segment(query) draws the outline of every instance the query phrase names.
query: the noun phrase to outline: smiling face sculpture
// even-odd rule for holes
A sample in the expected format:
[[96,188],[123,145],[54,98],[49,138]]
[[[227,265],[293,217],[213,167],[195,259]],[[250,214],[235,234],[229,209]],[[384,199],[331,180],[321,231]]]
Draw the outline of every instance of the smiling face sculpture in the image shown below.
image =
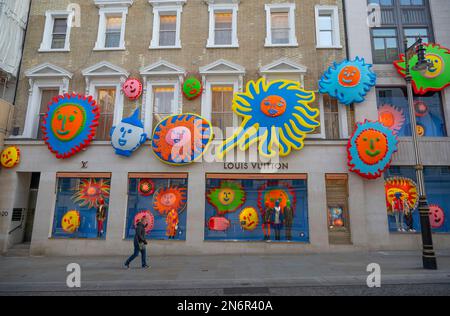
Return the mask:
[[54,153],[58,159],[68,158],[87,147],[95,136],[97,125],[98,127],[99,110],[95,102],[92,98],[74,94],[70,95],[66,94],[67,95],[55,97],[49,105],[48,110],[44,117],[42,126],[43,138],[50,151]]
[[210,122],[200,116],[193,114],[183,114],[170,116],[161,121],[156,127],[153,133],[152,142],[152,148],[155,155],[159,160],[167,164],[181,166],[193,163],[201,158],[211,142],[213,138],[212,126]]
[[134,78],[130,78],[122,85],[122,90],[127,98],[131,100],[137,100],[141,96],[143,88],[141,83],[138,79]]
[[405,119],[402,109],[392,105],[385,104],[378,108],[378,116],[379,120],[383,125],[387,127],[393,131],[393,133],[397,135],[404,125]]
[[10,146],[10,147],[5,148],[2,152],[0,156],[0,162],[3,167],[8,168],[12,168],[19,164],[20,160],[20,151],[18,147],[14,146]]
[[246,198],[246,194],[240,183],[232,181],[221,181],[220,185],[217,187],[209,190],[206,195],[207,200],[216,210],[218,215],[222,215],[228,213],[236,211],[237,209],[245,203]]
[[188,100],[192,100],[198,97],[202,94],[203,90],[202,84],[201,81],[194,77],[189,77],[184,81],[183,85],[183,89],[182,90],[184,95]]
[[[413,70],[418,61],[418,56],[414,55],[410,60],[410,71],[412,78],[412,83],[415,93],[422,95],[432,91],[440,91],[450,85],[450,50],[437,44],[425,44],[425,57],[427,61],[433,63],[433,65],[423,72]],[[405,55],[400,55],[400,60],[394,61],[394,65],[401,76],[405,77],[406,71]]]
[[352,103],[360,103],[364,101],[367,93],[375,86],[377,77],[375,73],[371,70],[372,66],[371,64],[366,64],[363,58],[356,57],[354,61],[345,60],[338,64],[334,63],[323,75],[319,83],[319,92],[323,94],[328,94],[332,97],[337,99],[341,103],[348,105]]
[[445,220],[445,213],[442,208],[438,205],[434,204],[430,204],[432,205],[429,205],[430,210],[429,217],[430,224],[432,229],[437,229],[441,228],[444,224]]
[[69,211],[62,217],[61,224],[62,229],[67,233],[72,234],[76,232],[80,226],[80,214],[79,212],[75,210],[70,210],[72,211]]
[[137,109],[131,117],[123,119],[117,126],[113,126],[110,133],[111,137],[111,144],[115,150],[116,154],[123,156],[129,157],[135,151],[147,140],[147,135],[144,131],[144,127],[142,123],[139,118],[139,109]]
[[384,171],[388,168],[392,159],[392,155],[397,151],[398,140],[392,131],[379,122],[372,122],[367,120],[363,123],[357,123],[354,131],[347,145],[348,157],[348,165],[352,171],[367,179],[374,179],[380,177]]
[[255,208],[251,207],[246,207],[240,212],[239,217],[239,221],[242,228],[247,231],[252,231],[256,229],[259,223],[259,219],[258,214]]
[[258,143],[259,154],[265,157],[288,156],[292,149],[301,150],[304,145],[303,141],[307,133],[313,132],[321,124],[316,119],[319,115],[319,110],[311,108],[309,104],[315,101],[315,92],[303,90],[298,82],[283,80],[272,81],[269,83],[263,78],[256,82],[249,80],[245,93],[238,93],[234,94],[232,110],[239,116],[243,118],[241,125],[232,136],[224,141],[217,149],[216,154],[219,159],[223,159],[227,152],[237,147],[243,151],[247,150],[251,145]]
[[158,189],[155,193],[153,197],[153,202],[154,210],[158,211],[160,215],[167,215],[171,210],[175,210],[176,212],[181,213],[185,209],[187,200],[186,193],[186,188],[175,186],[168,186],[170,187],[165,187]]

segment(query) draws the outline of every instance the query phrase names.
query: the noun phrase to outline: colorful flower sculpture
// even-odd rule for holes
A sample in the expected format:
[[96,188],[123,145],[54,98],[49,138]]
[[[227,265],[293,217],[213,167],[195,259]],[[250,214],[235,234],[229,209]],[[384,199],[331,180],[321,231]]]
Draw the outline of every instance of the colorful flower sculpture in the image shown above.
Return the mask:
[[136,227],[138,222],[142,220],[140,219],[144,219],[144,223],[145,229],[146,234],[150,233],[151,229],[152,231],[154,227],[154,215],[148,210],[144,210],[146,211],[142,211],[136,214],[134,218],[134,226]]
[[264,157],[283,156],[289,156],[291,149],[300,150],[304,147],[303,141],[307,133],[313,132],[320,124],[316,119],[319,115],[319,110],[310,108],[309,104],[315,101],[315,92],[303,90],[298,82],[283,80],[268,82],[263,78],[256,82],[249,80],[245,93],[235,93],[232,109],[235,113],[243,118],[241,125],[231,137],[225,140],[217,150],[217,158],[222,159],[227,152],[237,147],[244,151],[248,149],[254,143],[259,142],[259,153]]
[[186,206],[187,198],[186,188],[175,186],[169,186],[160,188],[156,191],[153,197],[153,204],[154,210],[158,212],[161,215],[166,215],[173,209],[180,213],[184,210]]
[[386,127],[378,121],[374,122],[366,120],[365,122],[356,124],[356,127],[347,145],[348,159],[348,164],[350,171],[354,172],[367,179],[375,179],[381,176],[384,171],[389,167],[393,155],[397,150],[398,140],[391,129]]
[[258,188],[258,207],[261,213],[261,214],[265,214],[266,202],[270,208],[275,208],[275,203],[278,199],[280,202],[280,206],[282,210],[286,207],[288,199],[290,201],[291,207],[295,210],[297,202],[297,198],[294,190],[290,184],[286,183],[266,183]]
[[347,105],[354,103],[360,103],[364,101],[367,94],[376,83],[377,77],[375,73],[371,70],[372,66],[371,64],[366,64],[364,58],[355,57],[357,58],[353,61],[345,60],[338,64],[334,63],[323,75],[319,83],[319,92],[323,94],[328,94],[332,97],[338,99],[340,103]]
[[[412,78],[412,83],[415,93],[422,95],[432,91],[440,91],[450,85],[450,51],[448,48],[442,47],[438,44],[425,44],[426,51],[425,52],[425,58],[429,61],[433,63],[433,65],[423,72],[414,70],[414,66],[418,63],[418,56],[414,55],[409,61],[410,71]],[[394,64],[399,74],[404,77],[406,76],[406,65],[405,56],[400,54],[400,60],[394,61]]]
[[101,200],[105,201],[109,198],[110,192],[110,180],[88,178],[90,179],[82,179],[78,187],[74,189],[76,191],[72,198],[75,203],[79,203],[79,207],[98,208]]
[[221,216],[213,216],[215,217],[211,217],[208,221],[208,229],[214,231],[226,231],[231,225],[230,221],[226,218]]
[[116,154],[128,157],[142,145],[147,139],[147,135],[144,131],[144,127],[139,117],[139,109],[136,109],[132,116],[124,119],[117,126],[113,126],[110,131],[111,139],[111,144],[115,150]]
[[138,191],[140,195],[144,196],[148,196],[152,195],[155,191],[155,187],[154,182],[150,179],[141,179],[138,184]]
[[438,205],[434,204],[430,204],[432,205],[429,205],[430,212],[429,213],[429,217],[431,228],[435,229],[439,229],[440,228],[444,225],[445,219],[445,213],[442,208]]
[[251,207],[246,207],[240,212],[239,217],[240,224],[243,229],[248,231],[252,231],[256,229],[259,223],[259,217],[257,212],[255,208]]
[[3,167],[8,168],[12,168],[19,164],[20,160],[20,151],[18,147],[16,146],[9,146],[2,151],[0,158],[0,162]]
[[186,79],[183,84],[182,90],[184,95],[188,100],[192,100],[198,97],[202,94],[203,90],[202,84],[200,80],[195,77],[191,76]]
[[81,222],[80,217],[80,213],[75,210],[71,210],[69,211],[63,215],[61,222],[61,226],[63,230],[67,233],[73,234],[73,233],[77,231],[80,226]]
[[127,98],[131,100],[137,100],[142,94],[143,88],[142,84],[138,79],[134,78],[128,78],[122,86],[122,90]]
[[392,207],[394,199],[399,197],[402,201],[406,198],[409,207],[411,211],[417,208],[418,204],[418,200],[417,187],[416,183],[412,180],[408,178],[400,177],[392,177],[385,180],[385,184],[386,204],[389,215],[393,213]]
[[211,123],[200,116],[193,114],[180,114],[171,116],[161,121],[154,130],[152,143],[153,151],[158,159],[167,164],[180,166],[192,163],[200,159],[213,139],[213,133]]
[[378,108],[378,114],[379,120],[383,125],[387,127],[393,131],[393,133],[397,135],[400,130],[401,130],[403,126],[405,121],[405,117],[403,111],[399,108],[395,106],[387,104],[385,104]]
[[43,119],[42,131],[44,140],[50,151],[54,153],[58,159],[63,159],[68,158],[85,148],[90,144],[95,135],[99,117],[99,109],[95,101],[90,97],[73,94],[66,94],[62,96],[53,97],[53,102],[49,104],[48,110]]
[[219,187],[210,189],[206,195],[207,200],[216,210],[217,214],[221,215],[235,211],[245,203],[246,199],[246,193],[239,182],[224,180],[220,182]]

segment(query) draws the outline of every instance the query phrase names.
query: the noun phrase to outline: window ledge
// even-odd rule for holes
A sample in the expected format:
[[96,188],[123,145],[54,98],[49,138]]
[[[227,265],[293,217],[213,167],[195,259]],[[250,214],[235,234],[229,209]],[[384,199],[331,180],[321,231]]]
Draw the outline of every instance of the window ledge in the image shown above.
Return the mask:
[[215,49],[220,48],[218,49],[223,48],[231,48],[231,49],[235,48],[239,48],[239,44],[227,45],[209,45],[209,44],[205,47],[208,48]]
[[343,49],[343,46],[339,45],[337,46],[316,46],[316,49]]
[[111,48],[104,48],[100,47],[96,47],[92,50],[97,51],[125,51],[126,49],[125,47]]
[[180,45],[176,46],[150,46],[149,49],[180,49],[183,47]]
[[44,49],[40,48],[38,51],[38,52],[43,53],[47,53],[64,52],[70,52],[70,49],[66,48],[62,49]]
[[270,47],[298,47],[299,47],[298,43],[284,44],[267,44],[266,42],[265,47],[271,48]]

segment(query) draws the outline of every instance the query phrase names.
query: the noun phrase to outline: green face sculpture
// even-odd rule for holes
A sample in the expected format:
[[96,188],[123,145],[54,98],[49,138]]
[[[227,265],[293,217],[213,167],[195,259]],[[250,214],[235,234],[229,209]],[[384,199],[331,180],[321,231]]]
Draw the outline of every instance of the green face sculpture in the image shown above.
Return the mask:
[[185,81],[183,85],[183,93],[188,100],[192,100],[201,95],[203,89],[202,88],[202,84],[197,78],[193,77],[188,77]]

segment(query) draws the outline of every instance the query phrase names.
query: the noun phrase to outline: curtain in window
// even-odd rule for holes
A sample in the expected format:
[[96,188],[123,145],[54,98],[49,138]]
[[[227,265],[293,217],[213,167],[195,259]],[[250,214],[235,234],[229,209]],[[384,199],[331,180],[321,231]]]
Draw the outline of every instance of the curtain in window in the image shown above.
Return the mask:
[[107,22],[105,36],[105,47],[109,48],[118,47],[120,46],[121,31],[122,25],[122,17],[107,17]]
[[289,43],[289,35],[290,31],[289,22],[289,12],[272,12],[271,15],[272,37],[272,44],[285,44]]
[[175,87],[158,87],[153,89],[154,95],[153,120],[153,127],[166,117],[177,113],[174,113],[175,105],[174,107],[175,97]]
[[218,45],[231,45],[232,43],[232,13],[216,13],[215,16],[215,44]]
[[100,109],[100,113],[99,124],[97,128],[96,140],[110,140],[110,131],[113,124],[114,109],[115,105],[116,95],[116,88],[109,88],[107,89],[98,89],[98,105]]
[[164,15],[160,17],[160,30],[159,45],[162,46],[175,46],[176,42],[176,27],[177,19],[176,15]]
[[53,98],[59,95],[59,89],[44,89],[42,90],[41,91],[41,100],[39,116],[39,126],[38,130],[37,139],[42,139],[43,135],[41,130],[42,122],[44,116],[47,112],[48,108],[48,104],[52,101]]

